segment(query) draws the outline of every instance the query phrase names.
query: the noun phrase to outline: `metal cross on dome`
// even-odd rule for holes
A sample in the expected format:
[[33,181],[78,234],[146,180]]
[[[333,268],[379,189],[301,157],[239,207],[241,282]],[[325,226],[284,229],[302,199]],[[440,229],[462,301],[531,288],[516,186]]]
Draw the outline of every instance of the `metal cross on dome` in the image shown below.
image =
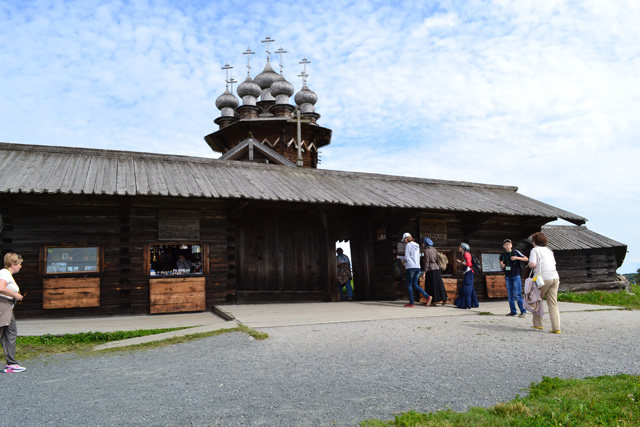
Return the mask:
[[275,53],[279,54],[280,60],[280,66],[279,64],[280,69],[280,73],[282,76],[283,72],[283,65],[282,54],[287,53],[287,51],[285,51],[280,47]]
[[232,78],[227,82],[231,84],[231,93],[233,93],[233,84],[238,82],[232,77]]
[[266,49],[267,57],[267,62],[270,62],[270,56],[271,52],[269,51],[270,47],[269,44],[273,42],[275,42],[275,40],[270,38],[268,35],[262,42],[263,43],[267,43],[267,51]]
[[226,84],[226,88],[228,91],[229,87],[229,70],[234,68],[227,63],[226,63],[224,67],[220,68],[226,71],[226,76],[225,80]]
[[250,55],[252,55],[256,53],[252,51],[248,47],[247,51],[243,52],[243,54],[247,55],[247,76],[251,77],[250,76],[250,71],[251,67],[250,66]]
[[304,59],[300,62],[298,63],[303,64],[303,69],[302,73],[297,77],[302,77],[303,81],[303,85],[306,86],[307,81],[306,80],[308,76],[307,72],[306,71],[306,65],[312,63],[305,58],[302,58]]

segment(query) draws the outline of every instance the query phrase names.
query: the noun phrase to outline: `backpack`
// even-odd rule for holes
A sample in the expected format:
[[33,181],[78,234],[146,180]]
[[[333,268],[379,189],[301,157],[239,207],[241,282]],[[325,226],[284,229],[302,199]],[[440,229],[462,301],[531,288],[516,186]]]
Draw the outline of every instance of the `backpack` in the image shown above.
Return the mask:
[[475,274],[479,273],[481,270],[481,266],[480,262],[477,257],[477,256],[469,252],[471,254],[472,262],[472,268]]
[[446,270],[448,263],[448,259],[446,255],[440,252],[437,252],[438,258],[438,265],[441,271],[442,270]]

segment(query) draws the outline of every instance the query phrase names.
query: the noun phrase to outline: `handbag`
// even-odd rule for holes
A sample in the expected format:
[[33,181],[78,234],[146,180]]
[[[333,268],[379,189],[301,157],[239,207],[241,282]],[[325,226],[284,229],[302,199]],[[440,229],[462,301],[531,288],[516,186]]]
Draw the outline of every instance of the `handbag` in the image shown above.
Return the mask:
[[[533,281],[535,285],[539,288],[540,288],[545,285],[544,281],[541,274],[542,272],[542,267],[541,269],[542,263],[542,257],[538,252],[538,257],[539,261],[537,266],[535,267],[537,268],[539,273],[535,276],[533,277]],[[533,274],[533,270],[531,273]]]

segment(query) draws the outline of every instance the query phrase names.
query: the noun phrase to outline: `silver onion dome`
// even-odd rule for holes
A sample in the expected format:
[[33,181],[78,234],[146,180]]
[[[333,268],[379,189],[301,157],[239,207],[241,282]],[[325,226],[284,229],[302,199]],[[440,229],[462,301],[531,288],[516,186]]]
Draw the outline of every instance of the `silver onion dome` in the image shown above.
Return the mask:
[[219,96],[216,100],[215,104],[218,109],[221,110],[221,116],[234,116],[234,112],[235,108],[240,104],[238,100],[227,88],[224,93]]
[[272,67],[270,62],[267,62],[265,67],[263,71],[255,77],[254,81],[259,85],[262,90],[270,88],[270,87],[275,81],[279,79],[280,75],[274,71]]
[[269,89],[274,82],[280,78],[280,75],[274,71],[270,63],[271,62],[267,62],[263,71],[255,77],[254,81],[259,85],[262,90],[261,96],[261,100],[266,101],[273,101],[274,97],[270,95]]
[[242,99],[244,105],[256,105],[256,99],[261,95],[261,89],[259,85],[252,80],[248,75],[244,82],[239,85],[237,89],[237,93]]
[[289,98],[293,95],[295,90],[292,84],[287,81],[281,74],[278,79],[273,83],[270,88],[270,93],[276,100],[276,104],[289,104]]
[[300,108],[303,113],[311,112],[315,112],[315,108],[314,106],[318,99],[317,94],[309,89],[305,83],[303,87],[294,97],[296,103]]

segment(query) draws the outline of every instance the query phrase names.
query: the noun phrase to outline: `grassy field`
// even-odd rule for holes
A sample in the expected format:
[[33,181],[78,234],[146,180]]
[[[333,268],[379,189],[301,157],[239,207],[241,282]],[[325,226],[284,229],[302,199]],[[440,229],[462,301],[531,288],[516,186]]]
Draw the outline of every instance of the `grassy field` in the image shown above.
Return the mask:
[[527,427],[552,426],[586,426],[640,426],[640,376],[624,375],[606,376],[581,380],[573,379],[544,378],[541,383],[530,385],[528,397],[516,397],[513,401],[499,403],[491,408],[475,407],[464,413],[459,413],[447,410],[424,414],[413,411],[397,415],[394,420],[387,421],[375,420],[367,420],[361,423],[361,427],[451,427],[455,426],[482,427],[518,426]]
[[635,310],[640,309],[640,285],[636,284],[631,284],[631,292],[622,291],[618,292],[592,291],[584,293],[579,293],[567,292],[558,294],[558,300],[560,301],[581,303],[601,305],[618,306]]

